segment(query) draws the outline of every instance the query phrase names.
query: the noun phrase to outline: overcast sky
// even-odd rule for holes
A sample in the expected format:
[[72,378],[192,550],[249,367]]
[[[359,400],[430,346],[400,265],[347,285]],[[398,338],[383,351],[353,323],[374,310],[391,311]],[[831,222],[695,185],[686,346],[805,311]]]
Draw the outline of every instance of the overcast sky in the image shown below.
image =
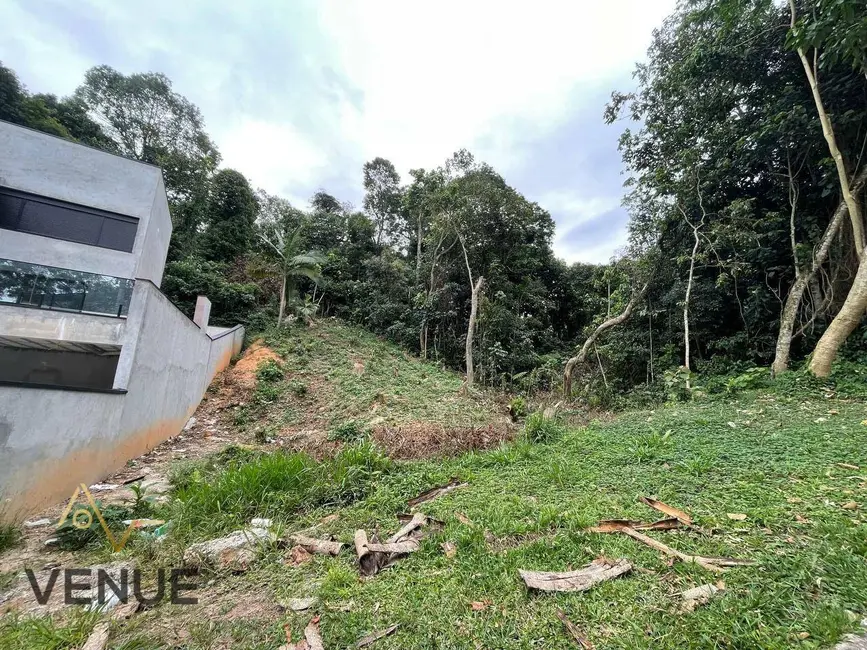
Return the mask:
[[435,167],[462,146],[493,166],[512,186],[547,209],[557,222],[555,253],[569,261],[605,262],[624,242],[626,215],[620,205],[623,178],[616,140],[624,125],[605,126],[601,115],[612,90],[631,90],[634,62],[643,59],[653,30],[673,8],[676,0],[439,1],[386,0],[146,0],[4,0],[0,5],[0,61],[14,69],[32,92],[72,93],[88,67],[106,63],[123,72],[158,71],[168,75],[177,91],[199,106],[226,165],[242,171],[256,187],[284,196],[303,208],[319,187],[360,206],[362,164],[377,155],[390,159],[404,178],[411,167]]

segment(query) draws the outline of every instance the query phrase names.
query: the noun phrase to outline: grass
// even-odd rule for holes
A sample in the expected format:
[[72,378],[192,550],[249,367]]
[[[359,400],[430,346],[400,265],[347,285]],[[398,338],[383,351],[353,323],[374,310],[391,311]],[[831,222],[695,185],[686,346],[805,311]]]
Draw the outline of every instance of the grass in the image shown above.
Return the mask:
[[[293,417],[314,416],[324,421],[320,428],[327,430],[347,421],[369,422],[374,420],[388,424],[411,422],[436,422],[451,426],[487,425],[491,418],[490,405],[474,396],[459,393],[463,380],[460,375],[409,355],[398,347],[364,331],[334,320],[321,319],[312,327],[296,327],[269,335],[265,342],[283,358],[282,369],[287,377],[286,382],[273,384],[292,394],[291,404],[298,407]],[[269,369],[268,375],[277,374]]]
[[254,517],[267,517],[288,523],[299,511],[325,507],[336,507],[360,498],[372,490],[378,481],[392,469],[392,462],[368,442],[360,442],[343,448],[333,457],[318,463],[303,453],[278,452],[267,454],[231,451],[218,459],[186,465],[172,476],[175,501],[171,512],[167,514],[176,530],[188,533],[185,537],[201,538],[241,527]]
[[[365,497],[340,510],[340,519],[321,528],[319,535],[334,534],[348,543],[356,526],[389,532],[397,528],[396,514],[405,510],[408,498],[455,475],[470,485],[424,506],[425,511],[446,523],[444,529],[424,541],[419,552],[372,579],[360,580],[350,552],[295,568],[267,559],[249,574],[229,578],[226,589],[259,593],[265,584],[273,599],[317,594],[323,601],[316,613],[294,614],[257,626],[249,622],[217,622],[198,648],[221,639],[238,639],[239,649],[280,644],[282,622],[289,622],[296,639],[312,614],[322,613],[322,632],[329,647],[347,647],[365,632],[401,622],[397,633],[377,642],[377,648],[563,648],[570,643],[554,612],[561,607],[599,648],[816,648],[831,645],[865,613],[867,588],[867,526],[860,520],[867,505],[867,470],[842,469],[837,463],[867,466],[867,429],[863,404],[748,394],[736,400],[688,404],[622,415],[613,422],[574,429],[550,444],[533,444],[525,439],[492,451],[445,461],[408,463],[380,477]],[[719,530],[713,537],[676,532],[651,534],[683,552],[750,558],[758,565],[726,571],[724,594],[690,614],[677,613],[679,591],[720,579],[695,566],[668,563],[658,553],[622,535],[593,535],[582,530],[602,518],[623,517],[650,520],[658,515],[637,501],[640,495],[652,495],[690,512],[702,527]],[[517,569],[562,570],[583,566],[599,555],[629,558],[641,569],[582,594],[530,594],[519,580]],[[303,529],[329,508],[302,513],[287,525]],[[458,546],[455,558],[446,558],[439,545],[449,540]],[[746,513],[746,521],[731,521],[726,513]],[[491,603],[481,611],[471,609],[471,602]],[[854,500],[858,511],[841,507]],[[460,523],[457,512],[472,524]]]
[[13,548],[20,543],[22,536],[21,529],[12,524],[4,523],[0,523],[0,552]]
[[[363,634],[400,622],[397,632],[376,642],[376,650],[404,648],[562,648],[574,646],[555,613],[559,607],[598,648],[663,649],[828,648],[867,614],[867,417],[863,401],[837,399],[822,385],[797,386],[789,379],[759,393],[739,386],[723,397],[622,414],[614,420],[573,429],[537,414],[528,415],[522,437],[500,448],[444,460],[392,463],[367,441],[350,443],[333,459],[317,462],[302,454],[279,452],[267,454],[235,446],[207,460],[179,466],[172,476],[175,500],[156,516],[172,519],[172,531],[160,545],[135,537],[124,552],[149,566],[171,566],[186,544],[234,529],[255,516],[269,516],[290,533],[319,523],[315,536],[333,536],[350,545],[338,558],[317,556],[300,567],[285,563],[286,552],[272,547],[246,574],[205,574],[198,609],[163,604],[138,614],[114,632],[111,649],[177,647],[194,650],[227,647],[245,650],[279,647],[286,640],[282,626],[288,624],[296,640],[311,617],[319,613],[326,648],[350,647]],[[337,323],[324,322],[309,330],[297,330],[271,344],[283,355],[283,377],[266,370],[259,384],[277,388],[277,406],[288,398],[297,412],[323,411],[331,435],[352,440],[364,431],[372,403],[390,421],[481,419],[487,411],[471,397],[456,394],[460,379],[429,364],[408,359],[398,349]],[[397,529],[410,497],[456,477],[468,485],[420,507],[445,525],[423,541],[420,550],[373,578],[361,580],[350,548],[356,528],[386,536]],[[650,535],[685,553],[750,558],[757,565],[732,569],[721,576],[668,559],[623,535],[588,534],[585,529],[603,518],[657,519],[660,515],[638,501],[640,496],[653,496],[691,513],[700,526],[716,533],[654,532]],[[630,558],[636,570],[584,593],[539,594],[527,592],[517,569],[560,571],[580,567],[600,556]],[[7,617],[0,621],[0,648],[75,648],[87,623],[74,619],[62,625]],[[725,592],[692,613],[678,613],[680,591],[723,579]],[[316,595],[321,604],[306,612],[278,611],[275,602]],[[271,605],[264,617],[228,615],[239,602]],[[170,629],[187,630],[182,643],[163,635]],[[309,387],[305,395],[290,389],[292,380]],[[447,558],[440,545],[454,543],[456,555]],[[272,403],[267,417],[284,417]]]

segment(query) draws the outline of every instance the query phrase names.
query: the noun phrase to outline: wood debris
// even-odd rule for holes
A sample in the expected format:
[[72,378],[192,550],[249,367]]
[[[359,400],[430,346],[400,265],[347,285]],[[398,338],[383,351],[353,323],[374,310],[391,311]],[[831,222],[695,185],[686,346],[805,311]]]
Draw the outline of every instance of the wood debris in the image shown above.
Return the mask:
[[426,524],[429,519],[422,513],[415,513],[409,521],[383,543],[374,537],[369,540],[365,531],[360,529],[355,532],[354,543],[361,573],[367,576],[374,575],[384,568],[390,567],[399,559],[412,552],[418,550],[421,536],[420,527]]
[[598,533],[613,533],[618,532],[624,527],[628,527],[634,530],[671,530],[681,528],[681,522],[676,518],[669,518],[650,523],[645,523],[631,520],[619,519],[602,520],[595,526],[585,529],[589,532]]
[[624,527],[619,531],[654,549],[664,553],[669,556],[680,560],[687,563],[694,563],[712,572],[722,572],[722,567],[745,566],[753,564],[752,561],[733,558],[715,558],[691,555],[681,552],[628,527]]
[[93,629],[91,633],[88,637],[85,643],[81,648],[81,650],[104,650],[108,642],[110,632],[109,623],[104,621],[97,624]]
[[836,463],[838,467],[855,471],[860,470],[860,468],[858,465],[847,463],[840,462]]
[[413,539],[406,539],[400,542],[388,543],[381,544],[370,542],[366,545],[370,553],[399,554],[406,554],[417,551],[420,545],[418,541]]
[[286,560],[285,563],[291,566],[299,566],[311,561],[313,558],[312,554],[303,547],[304,546],[294,546],[291,550],[289,556]]
[[606,558],[602,558],[593,562],[586,567],[577,571],[565,572],[543,572],[527,571],[519,569],[519,573],[528,588],[544,591],[585,591],[599,583],[622,575],[632,570],[632,565],[627,559],[620,559],[615,562]]
[[302,547],[308,552],[314,554],[337,556],[344,545],[342,543],[332,540],[325,540],[308,537],[295,534],[297,535],[290,535],[288,539],[291,544]]
[[464,486],[468,484],[460,482],[458,478],[453,478],[445,485],[436,487],[428,490],[409,500],[408,504],[412,509],[421,504],[439,497]]
[[319,624],[320,616],[315,616],[306,627],[304,632],[305,636],[305,640],[310,650],[324,650],[324,645],[319,630]]
[[692,518],[689,514],[679,509],[653,498],[643,496],[639,498],[642,503],[667,515],[668,517],[677,519],[682,524],[688,528],[702,532],[701,529],[694,525]]
[[391,634],[399,627],[399,624],[394,624],[382,630],[373,632],[359,639],[356,643],[356,648],[362,648],[367,646],[382,638]]
[[572,637],[580,647],[586,650],[593,650],[594,646],[578,627],[570,621],[562,610],[558,608],[556,612],[557,617],[561,620]]

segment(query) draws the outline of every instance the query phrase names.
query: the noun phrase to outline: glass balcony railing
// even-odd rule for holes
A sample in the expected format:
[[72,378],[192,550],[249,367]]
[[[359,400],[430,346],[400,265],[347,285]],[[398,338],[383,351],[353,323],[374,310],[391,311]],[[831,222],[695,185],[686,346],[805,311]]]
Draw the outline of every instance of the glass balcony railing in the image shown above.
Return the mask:
[[117,316],[125,316],[128,311],[133,285],[133,280],[22,262],[0,258],[0,304],[11,304],[33,308]]

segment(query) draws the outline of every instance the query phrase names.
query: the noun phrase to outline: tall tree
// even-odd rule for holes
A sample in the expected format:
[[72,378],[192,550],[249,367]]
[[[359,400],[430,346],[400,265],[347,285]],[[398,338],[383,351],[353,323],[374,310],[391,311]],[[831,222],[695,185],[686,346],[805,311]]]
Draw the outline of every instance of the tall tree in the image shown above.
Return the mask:
[[401,199],[400,178],[391,162],[381,157],[377,157],[363,165],[363,184],[365,191],[363,207],[374,223],[376,228],[375,240],[377,244],[398,244],[405,240],[405,233],[399,231]]
[[253,241],[255,224],[258,208],[257,200],[246,178],[238,171],[231,169],[225,169],[216,173],[212,179],[207,211],[206,229],[202,238],[201,249],[205,258],[209,260],[230,262],[248,251]]
[[125,75],[103,64],[87,70],[83,84],[76,91],[75,96],[86,105],[90,116],[116,145],[118,152],[132,158],[157,165],[163,169],[168,195],[172,209],[174,256],[178,249],[189,250],[196,232],[204,219],[208,198],[208,180],[220,161],[220,154],[205,131],[201,113],[193,103],[173,90],[171,82],[165,75],[157,73],[139,73]]

